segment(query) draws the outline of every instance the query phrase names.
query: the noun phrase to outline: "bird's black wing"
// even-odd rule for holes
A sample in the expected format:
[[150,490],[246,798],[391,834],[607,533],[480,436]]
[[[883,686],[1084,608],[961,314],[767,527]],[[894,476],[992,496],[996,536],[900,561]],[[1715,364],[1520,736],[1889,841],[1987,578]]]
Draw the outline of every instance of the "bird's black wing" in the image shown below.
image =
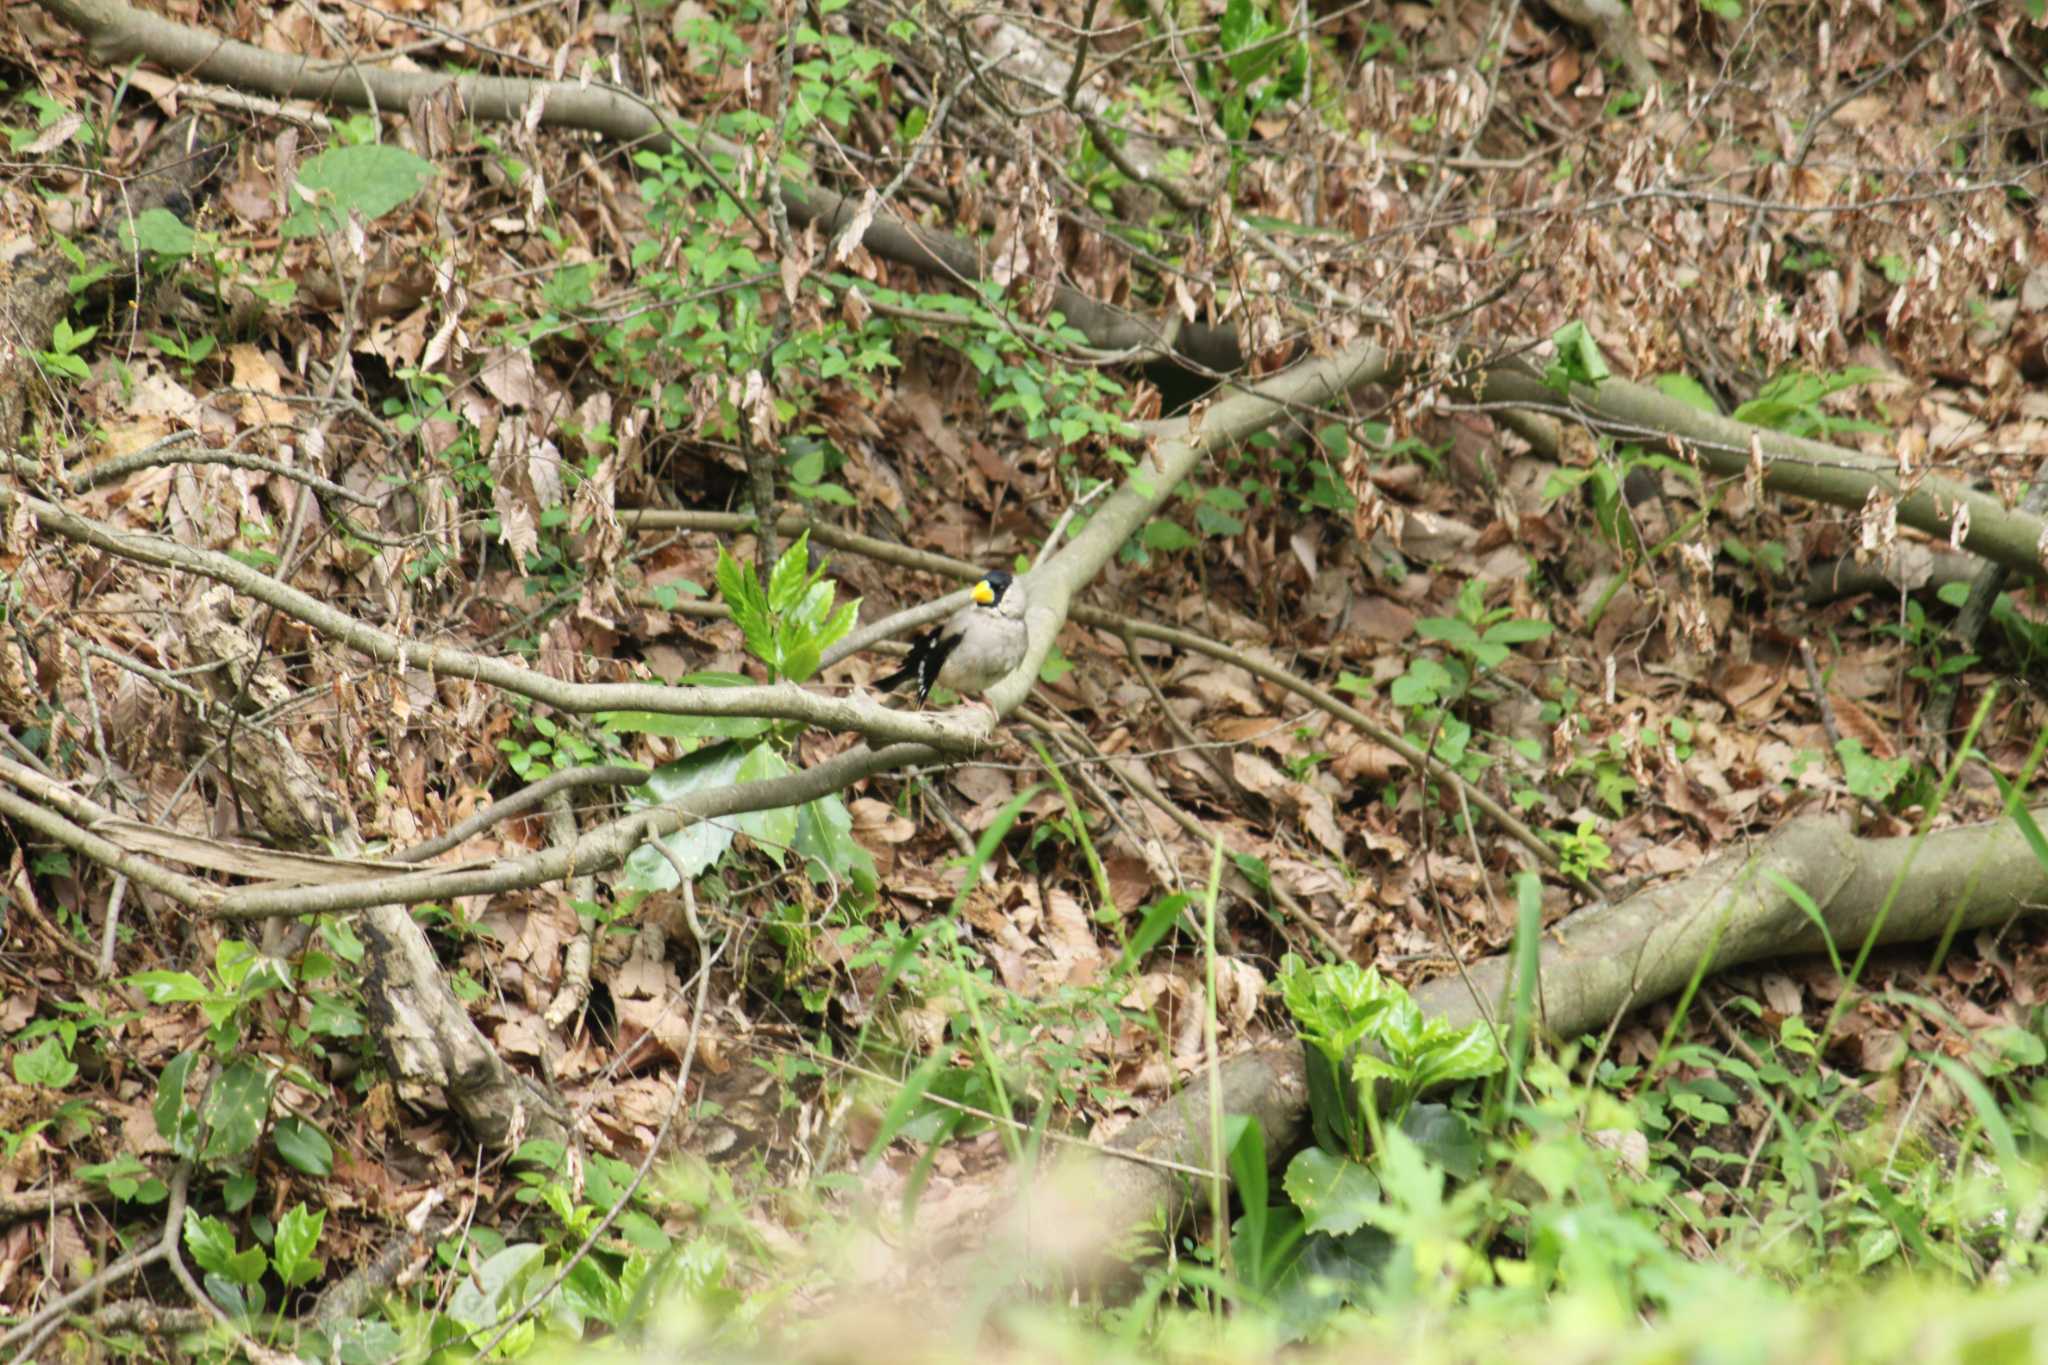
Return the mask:
[[894,690],[911,681],[916,681],[919,702],[926,700],[944,663],[961,641],[963,632],[956,631],[948,633],[942,628],[933,628],[916,637],[903,667],[877,681],[876,686],[884,690]]

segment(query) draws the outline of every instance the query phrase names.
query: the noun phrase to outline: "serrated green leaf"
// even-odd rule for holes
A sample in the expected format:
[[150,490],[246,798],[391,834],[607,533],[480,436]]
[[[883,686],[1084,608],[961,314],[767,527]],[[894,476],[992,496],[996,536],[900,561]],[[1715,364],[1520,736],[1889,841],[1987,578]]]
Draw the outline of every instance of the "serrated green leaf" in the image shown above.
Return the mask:
[[801,534],[779,557],[771,572],[767,605],[772,612],[789,613],[803,599],[811,583],[809,566],[808,531]]
[[324,1224],[324,1210],[310,1211],[302,1204],[296,1204],[279,1219],[273,1244],[272,1261],[286,1287],[296,1287],[315,1278],[325,1270],[324,1261],[313,1256]]
[[208,1272],[239,1286],[253,1285],[260,1279],[267,1265],[267,1259],[260,1245],[237,1251],[235,1238],[231,1228],[222,1220],[200,1215],[188,1207],[184,1227],[185,1243],[195,1263]]

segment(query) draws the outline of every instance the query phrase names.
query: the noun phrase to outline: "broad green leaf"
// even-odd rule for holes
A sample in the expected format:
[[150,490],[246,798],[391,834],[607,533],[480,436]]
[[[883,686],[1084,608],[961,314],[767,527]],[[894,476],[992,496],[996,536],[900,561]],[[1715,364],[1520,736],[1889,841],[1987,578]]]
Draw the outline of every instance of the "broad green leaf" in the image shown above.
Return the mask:
[[[646,786],[663,803],[702,790],[731,786],[737,778],[745,755],[736,745],[721,745],[656,769]],[[731,845],[737,827],[728,821],[699,821],[665,837],[663,841],[679,855],[688,875],[695,877],[712,867]],[[644,845],[629,855],[625,865],[628,886],[641,891],[667,891],[678,884],[677,872],[668,859],[650,845]]]
[[319,1128],[295,1116],[288,1116],[278,1122],[273,1129],[273,1142],[281,1159],[294,1168],[308,1175],[324,1177],[332,1173],[333,1153],[331,1144]]
[[164,208],[151,208],[136,216],[131,226],[124,222],[120,230],[124,248],[132,247],[162,255],[182,257],[193,254],[198,242],[198,235],[174,214]]
[[448,1304],[448,1315],[473,1326],[487,1326],[496,1322],[524,1279],[540,1264],[545,1255],[545,1247],[535,1243],[518,1243],[507,1247],[487,1259],[459,1283]]
[[185,1215],[184,1240],[194,1262],[203,1269],[238,1285],[253,1285],[260,1279],[267,1266],[267,1259],[260,1245],[237,1251],[233,1231],[226,1223],[188,1208]]
[[152,1004],[193,1003],[207,998],[210,994],[208,988],[190,973],[171,971],[152,970],[128,976],[127,982],[141,992]]
[[[411,200],[437,172],[433,164],[402,148],[382,144],[331,148],[301,163],[290,199],[293,211],[281,231],[286,240],[339,231],[352,213],[371,221]],[[314,194],[310,204],[300,192],[301,188]]]
[[47,1035],[33,1048],[18,1052],[12,1057],[12,1069],[16,1081],[25,1086],[42,1086],[60,1090],[68,1086],[78,1073],[78,1066],[70,1060],[58,1038]]
[[206,1114],[209,1130],[205,1154],[209,1159],[233,1159],[252,1149],[268,1109],[272,1080],[270,1069],[253,1059],[245,1058],[232,1063],[216,1080],[206,1100]]
[[1163,519],[1154,519],[1146,524],[1141,533],[1141,543],[1148,549],[1168,553],[1187,550],[1198,547],[1200,540],[1175,522]]
[[1459,649],[1471,649],[1479,643],[1480,637],[1475,629],[1467,622],[1451,618],[1423,618],[1416,623],[1416,633],[1423,639],[1441,642]]
[[[797,809],[791,805],[742,813],[731,818],[740,832],[747,835],[780,866],[795,840],[798,820]],[[767,745],[757,745],[748,751],[737,776],[740,785],[788,776],[788,765],[779,753]]]
[[799,810],[794,848],[806,860],[806,868],[815,882],[847,882],[864,894],[872,893],[878,884],[873,856],[851,836],[852,819],[840,796],[832,794],[804,804]]
[[1297,1154],[1289,1164],[1282,1183],[1287,1195],[1304,1214],[1308,1231],[1343,1236],[1364,1225],[1372,1207],[1378,1203],[1380,1195],[1379,1183],[1363,1164],[1312,1146]]
[[1440,1020],[1432,1019],[1415,1062],[1415,1083],[1418,1090],[1483,1077],[1500,1069],[1504,1060],[1484,1022],[1478,1022],[1461,1032],[1454,1032]]
[[1700,411],[1718,415],[1719,409],[1713,398],[1699,381],[1684,373],[1668,373],[1656,376],[1652,382],[1659,391]]

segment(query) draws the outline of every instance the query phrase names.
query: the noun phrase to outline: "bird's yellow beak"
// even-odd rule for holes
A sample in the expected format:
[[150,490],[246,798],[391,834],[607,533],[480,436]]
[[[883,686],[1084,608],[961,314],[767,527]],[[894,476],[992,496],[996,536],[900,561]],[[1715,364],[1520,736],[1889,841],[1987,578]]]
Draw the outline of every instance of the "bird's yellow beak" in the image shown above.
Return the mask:
[[982,606],[992,605],[996,599],[996,593],[986,579],[975,584],[971,594],[973,601]]

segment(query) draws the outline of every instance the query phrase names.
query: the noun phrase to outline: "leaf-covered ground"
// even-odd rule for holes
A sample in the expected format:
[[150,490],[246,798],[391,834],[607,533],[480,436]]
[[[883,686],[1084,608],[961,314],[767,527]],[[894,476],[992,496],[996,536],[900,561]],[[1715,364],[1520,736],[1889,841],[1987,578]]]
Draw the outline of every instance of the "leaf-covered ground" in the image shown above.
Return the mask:
[[[721,950],[699,1015],[691,912],[623,872],[416,907],[457,995],[492,1046],[569,1114],[578,1160],[621,1180],[667,1126],[685,1053],[694,1067],[673,1142],[753,1188],[845,1168],[881,1136],[899,1136],[865,1191],[972,1201],[1006,1145],[939,1106],[909,1118],[874,1076],[946,1058],[920,1085],[976,1107],[1049,1100],[1061,1126],[1105,1137],[1206,1064],[1210,1015],[1226,1050],[1277,1025],[1268,987],[1284,954],[1340,955],[1417,983],[1509,946],[1513,876],[1537,858],[1467,799],[1489,794],[1582,877],[1546,877],[1550,920],[1822,811],[1878,835],[1995,816],[2007,782],[2034,783],[2048,642],[2039,586],[2016,576],[1974,647],[1952,638],[1957,558],[1876,502],[1850,510],[1765,497],[1754,480],[1713,478],[1661,432],[1534,431],[1473,398],[1474,368],[1524,351],[1537,371],[1581,353],[1682,400],[2017,497],[2048,455],[2041,28],[2025,5],[1634,8],[1634,26],[1662,88],[1645,101],[1581,31],[1522,5],[905,8],[170,8],[169,18],[283,54],[615,82],[745,148],[714,165],[527,119],[475,123],[446,95],[394,111],[259,107],[216,85],[92,60],[55,12],[13,0],[0,39],[12,156],[0,165],[0,262],[24,272],[119,211],[126,182],[176,116],[204,108],[227,160],[176,233],[162,223],[47,336],[4,338],[40,359],[12,479],[86,519],[228,554],[378,628],[583,683],[762,674],[738,627],[712,609],[720,548],[754,566],[753,535],[634,511],[726,512],[772,498],[828,527],[986,567],[1027,563],[1064,511],[1131,461],[1121,421],[1176,415],[1204,381],[1071,330],[1051,286],[1144,316],[1224,326],[1256,376],[1368,336],[1411,357],[1404,380],[1288,422],[1202,469],[1094,582],[1022,715],[972,760],[869,779],[842,794],[856,852],[792,860],[754,828],[700,880],[698,910]],[[300,1207],[326,1210],[318,1272],[269,1271],[269,1303],[297,1313],[429,1212],[516,1243],[549,1218],[436,1100],[393,1085],[357,989],[363,948],[347,917],[234,925],[193,915],[13,814],[0,1020],[13,1068],[0,1123],[0,1302],[24,1317],[158,1231],[179,1148],[162,1119],[165,1070],[190,1055],[218,1069],[184,1199],[247,1243]],[[594,724],[464,678],[375,663],[290,613],[42,528],[15,507],[6,529],[5,757],[178,844],[147,849],[227,882],[275,875],[193,854],[268,833],[230,732],[251,724],[283,738],[364,844],[298,852],[378,856],[428,840],[551,771],[589,761],[673,763],[729,729]],[[1879,953],[1828,1034],[1825,1064],[1934,1129],[1969,1112],[1957,1089],[1928,1085],[1931,1057],[2025,1058],[2047,972],[2035,927],[1973,934],[1934,968],[1926,950]],[[982,247],[983,300],[775,205],[764,168],[781,154],[792,177]],[[1743,1029],[1825,1019],[1847,988],[1825,960],[1797,959],[1707,982],[1682,1035],[1733,1050]],[[420,157],[425,186],[317,231],[304,166],[379,139]],[[815,546],[866,622],[956,587],[938,572],[821,533]],[[1771,1118],[1753,1101],[1675,1118],[1674,1151],[1753,1152]],[[564,841],[540,807],[472,835],[448,861],[490,865]],[[440,1223],[391,1283],[432,1303],[463,1263]],[[1668,1003],[1618,1020],[1608,1058],[1622,1068],[1667,1057]],[[1224,849],[1215,999],[1194,933],[1215,839]],[[1271,677],[1305,680],[1456,771],[1427,778],[1393,743]],[[574,941],[595,927],[590,1001],[551,1018]],[[801,1236],[807,1204],[763,1198],[750,1214],[765,1245]],[[693,1229],[702,1207],[670,1191],[648,1216],[656,1240]],[[894,664],[872,652],[826,670],[818,686],[857,690]],[[793,767],[843,753],[851,739],[813,729],[786,746]],[[107,1291],[191,1307],[161,1275]],[[266,458],[281,469],[189,461],[180,449]],[[1206,654],[1115,618],[1202,636]]]

